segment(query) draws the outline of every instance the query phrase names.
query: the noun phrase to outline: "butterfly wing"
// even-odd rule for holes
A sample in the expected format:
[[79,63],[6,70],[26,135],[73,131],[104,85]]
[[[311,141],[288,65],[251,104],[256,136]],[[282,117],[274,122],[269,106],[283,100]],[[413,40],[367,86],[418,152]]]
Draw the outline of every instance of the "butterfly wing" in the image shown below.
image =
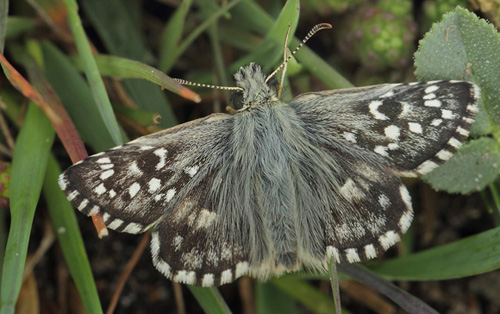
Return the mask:
[[388,84],[359,88],[337,90],[303,94],[295,98],[290,105],[295,108],[300,116],[307,120],[310,131],[328,138],[333,135],[347,146],[359,147],[368,152],[373,152],[380,156],[382,161],[399,172],[403,176],[414,176],[426,174],[450,158],[466,139],[478,108],[479,89],[475,84],[461,81],[431,81],[433,82],[402,84]]
[[[319,210],[307,217],[324,217],[302,228],[312,234],[321,235],[324,243],[318,250],[313,245],[322,241],[310,240],[302,245],[305,251],[312,252],[312,256],[320,256],[320,251],[326,247],[326,256],[338,261],[356,262],[373,258],[397,242],[410,225],[413,216],[409,193],[398,177],[402,175],[413,176],[425,174],[449,158],[468,136],[477,108],[479,89],[473,83],[440,81],[426,83],[378,85],[370,87],[302,94],[289,103],[303,124],[311,141],[318,147],[324,147],[333,160],[341,160],[342,170],[337,170],[337,166],[332,167],[322,176],[328,179],[311,187],[302,188],[300,198],[305,200],[307,195],[327,198],[316,193],[330,187],[330,193],[338,198],[325,201],[328,208],[313,205],[315,200],[304,201],[303,207]],[[305,178],[310,170],[303,171],[301,176]],[[336,179],[337,185],[327,183]],[[335,179],[328,174],[336,172]],[[324,233],[316,229],[320,225]]]

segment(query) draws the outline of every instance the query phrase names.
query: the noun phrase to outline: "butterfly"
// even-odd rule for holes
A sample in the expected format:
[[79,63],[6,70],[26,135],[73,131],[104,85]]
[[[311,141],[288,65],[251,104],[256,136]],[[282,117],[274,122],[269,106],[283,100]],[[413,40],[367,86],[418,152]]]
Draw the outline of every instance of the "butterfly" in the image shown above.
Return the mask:
[[167,278],[181,283],[211,286],[229,283],[245,274],[262,280],[288,272],[303,269],[326,271],[329,262],[360,262],[375,258],[397,242],[410,226],[413,216],[410,194],[401,181],[400,176],[416,177],[427,173],[450,158],[467,138],[478,109],[480,90],[474,83],[460,81],[438,81],[403,84],[385,84],[366,87],[314,92],[298,95],[287,104],[279,99],[277,85],[271,84],[259,65],[252,63],[241,68],[234,76],[241,109],[230,113],[218,113],[139,138],[128,143],[94,155],[68,168],[59,178],[59,185],[75,208],[87,215],[101,214],[107,227],[116,231],[137,234],[152,230],[151,251],[154,265]]

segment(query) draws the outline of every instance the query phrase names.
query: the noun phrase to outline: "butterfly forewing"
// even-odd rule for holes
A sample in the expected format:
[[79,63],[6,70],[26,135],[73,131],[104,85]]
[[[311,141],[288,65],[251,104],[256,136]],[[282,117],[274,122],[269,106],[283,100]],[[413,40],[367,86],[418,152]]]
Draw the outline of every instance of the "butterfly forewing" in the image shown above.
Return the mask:
[[434,81],[421,83],[376,85],[368,87],[303,94],[291,101],[290,105],[296,109],[300,117],[307,121],[306,126],[314,133],[321,135],[327,142],[334,139],[348,150],[360,146],[364,151],[363,155],[374,153],[379,156],[381,161],[398,170],[401,175],[409,176],[422,175],[430,171],[450,158],[467,137],[478,108],[479,88],[472,83],[460,81]]

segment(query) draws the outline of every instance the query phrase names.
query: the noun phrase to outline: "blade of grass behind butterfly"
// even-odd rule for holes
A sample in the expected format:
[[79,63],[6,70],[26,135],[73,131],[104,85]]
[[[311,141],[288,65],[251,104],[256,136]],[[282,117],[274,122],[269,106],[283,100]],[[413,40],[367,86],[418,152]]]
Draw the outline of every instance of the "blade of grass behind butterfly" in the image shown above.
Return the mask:
[[[102,1],[100,0],[89,0],[81,2],[82,8],[95,28],[104,45],[111,54],[145,62],[151,61],[150,53],[147,49],[141,34],[136,25],[142,25],[137,21],[133,20],[133,16],[127,11],[127,4],[117,0]],[[142,80],[127,80],[122,80],[122,82],[134,103],[140,108],[144,110],[161,114],[160,125],[163,129],[178,124],[175,115],[168,102],[164,92],[157,86]]]
[[[233,0],[226,5],[220,8],[219,10],[212,13],[205,18],[204,22],[188,34],[184,40],[178,45],[177,49],[173,52],[168,52],[173,55],[171,64],[175,63],[175,62],[186,50],[194,41],[195,39],[208,29],[208,27],[212,24],[219,18],[230,10],[239,3],[242,1],[240,0]],[[168,72],[171,68],[165,68],[164,71]]]
[[395,302],[402,308],[409,313],[431,314],[435,314],[439,313],[419,299],[393,284],[367,270],[362,266],[355,264],[339,264],[338,267],[340,271],[354,279],[367,285],[372,287],[382,293]]
[[[141,62],[125,58],[108,55],[99,54],[94,56],[101,75],[119,78],[137,78],[149,81],[172,92],[176,93],[183,97],[196,102],[201,101],[200,97],[189,89],[179,84],[163,72],[155,68]],[[82,66],[80,57],[76,56],[71,59],[81,70]]]
[[334,301],[329,297],[321,292],[310,284],[303,280],[292,276],[284,276],[273,280],[272,279],[271,283],[301,303],[311,311],[318,314],[327,313],[333,313],[335,308]]
[[[116,145],[115,144],[105,125],[104,118],[100,113],[93,103],[90,89],[78,71],[64,54],[49,42],[42,42],[41,44],[46,72],[47,77],[51,85],[61,100],[84,140],[87,143],[97,152],[104,151]],[[121,136],[125,139],[125,134]]]
[[[279,17],[275,20],[270,17],[261,9],[260,15],[267,17],[269,24],[267,29],[261,27],[255,26],[259,31],[264,30],[265,40],[250,54],[236,61],[228,67],[230,74],[234,73],[242,66],[254,62],[264,67],[266,71],[274,69],[283,52],[283,46],[286,33],[290,24],[291,29],[290,33],[293,35],[297,25],[299,14],[300,4],[298,0],[288,0],[280,13]],[[197,82],[210,82],[210,75],[206,74],[192,79]],[[241,6],[248,6],[248,1],[242,1],[240,5],[236,6],[233,11],[241,12]],[[240,28],[240,19],[235,17],[234,19],[234,28]],[[251,6],[249,8],[251,12],[259,12],[255,7]],[[256,25],[254,22],[252,25]]]
[[256,282],[255,287],[256,308],[256,312],[260,314],[272,314],[277,313],[298,314],[299,311],[295,303],[295,299],[288,294],[283,291],[276,286],[269,282],[264,283]]
[[43,185],[43,192],[47,205],[52,223],[55,230],[66,262],[87,313],[102,313],[102,309],[96,287],[79,228],[76,219],[75,212],[63,193],[57,183],[58,177],[61,171],[54,157],[50,156],[48,160],[47,169]]
[[14,313],[16,301],[20,290],[22,277],[27,254],[27,248],[36,206],[39,198],[46,167],[47,161],[54,137],[54,129],[42,110],[30,100],[29,108],[24,122],[17,139],[12,164],[11,197],[10,201],[11,215],[11,223],[2,272],[1,285],[1,303],[0,314]]
[[94,101],[113,140],[115,145],[119,145],[123,143],[123,138],[119,127],[114,115],[102,78],[99,73],[89,43],[88,39],[84,31],[78,12],[78,5],[75,0],[64,0],[65,5],[68,13],[68,21],[74,37],[78,51],[83,63],[86,76],[91,89]]
[[256,48],[254,52],[244,57],[233,63],[232,68],[235,66],[237,67],[249,64],[250,62],[254,62],[263,66],[265,72],[269,72],[275,69],[281,59],[283,52],[285,38],[289,25],[290,27],[290,38],[292,38],[298,24],[300,8],[300,2],[297,0],[288,0],[285,4],[278,17],[273,24],[269,26],[270,29],[265,34],[265,38],[261,45]]
[[8,11],[9,5],[9,0],[0,0],[0,52],[3,53],[5,44],[7,27],[8,14],[9,10]]
[[177,57],[176,51],[184,30],[184,23],[192,3],[192,0],[183,1],[169,20],[161,34],[159,58],[158,68],[164,72],[168,72],[176,61]]
[[[327,63],[309,48],[305,45],[297,54],[297,58],[309,71],[323,82],[328,88],[343,88],[352,87],[352,84],[347,80],[337,71]],[[257,4],[252,1],[243,1],[240,5],[236,7],[232,12],[234,16],[234,20],[247,22],[252,21],[253,25],[257,25],[254,30],[264,35],[271,26],[273,19]],[[289,46],[294,47],[300,43],[301,39],[293,37]],[[335,32],[335,25],[333,25],[334,29]]]
[[460,278],[492,271],[500,268],[500,227],[492,229],[448,244],[396,259],[381,262],[366,264],[367,268],[388,279],[393,280],[440,280]]
[[197,300],[200,305],[206,313],[213,314],[217,314],[232,313],[223,298],[218,289],[214,287],[201,287],[189,285],[186,287],[188,287]]

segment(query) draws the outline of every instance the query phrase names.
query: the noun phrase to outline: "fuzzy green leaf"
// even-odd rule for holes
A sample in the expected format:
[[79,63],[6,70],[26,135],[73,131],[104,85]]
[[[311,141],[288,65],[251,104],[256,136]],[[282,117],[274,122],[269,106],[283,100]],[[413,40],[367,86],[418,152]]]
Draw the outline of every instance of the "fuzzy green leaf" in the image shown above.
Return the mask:
[[493,122],[500,123],[500,53],[500,35],[492,24],[488,24],[484,19],[480,19],[474,14],[463,8],[459,8],[445,15],[440,23],[434,24],[431,30],[420,43],[419,49],[415,55],[416,76],[423,81],[442,79],[456,79],[473,81],[480,86],[485,108]]
[[463,194],[481,190],[487,185],[493,182],[498,176],[500,172],[500,148],[496,140],[491,138],[483,137],[465,144],[450,160],[435,170],[424,176],[424,179],[430,183],[435,189],[444,190],[454,193],[458,192]]

